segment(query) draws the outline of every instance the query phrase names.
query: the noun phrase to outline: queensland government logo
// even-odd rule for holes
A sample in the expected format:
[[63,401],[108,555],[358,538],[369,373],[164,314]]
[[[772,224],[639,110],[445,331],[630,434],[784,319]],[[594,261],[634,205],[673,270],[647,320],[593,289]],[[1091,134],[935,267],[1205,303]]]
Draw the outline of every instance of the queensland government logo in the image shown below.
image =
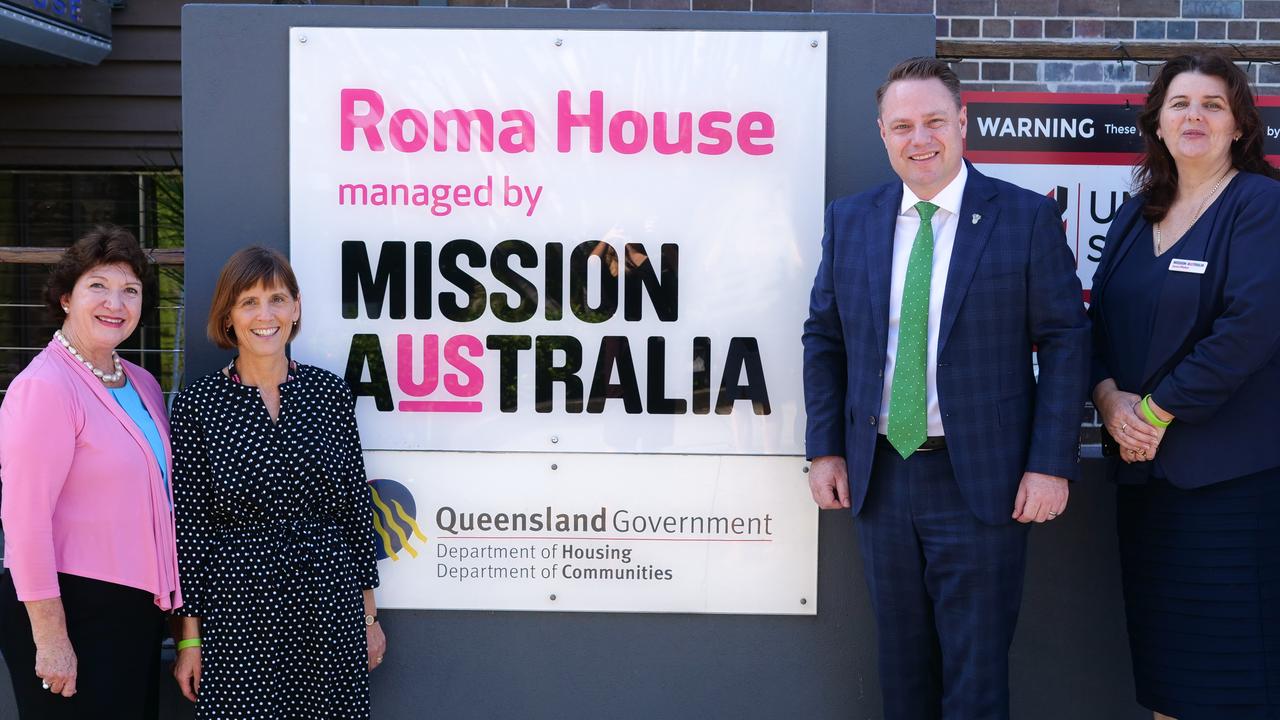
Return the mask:
[[404,485],[389,479],[375,479],[368,482],[374,506],[373,524],[380,541],[377,551],[378,560],[389,558],[394,561],[401,559],[397,553],[403,551],[415,558],[420,554],[411,542],[415,538],[424,545],[429,541],[416,521],[416,504],[411,493]]

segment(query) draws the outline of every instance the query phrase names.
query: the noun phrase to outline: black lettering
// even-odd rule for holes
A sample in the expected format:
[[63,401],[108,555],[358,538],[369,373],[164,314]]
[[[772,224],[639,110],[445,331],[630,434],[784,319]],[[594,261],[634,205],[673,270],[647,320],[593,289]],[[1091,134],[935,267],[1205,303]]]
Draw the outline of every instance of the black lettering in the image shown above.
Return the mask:
[[[730,341],[716,404],[716,414],[730,414],[733,409],[733,402],[742,399],[751,399],[754,413],[758,415],[767,415],[771,412],[757,340],[753,337],[734,337]],[[747,380],[746,385],[740,385],[738,381],[745,365]]]
[[693,354],[692,385],[693,389],[692,410],[694,414],[709,414],[711,409],[711,341],[709,337],[695,337],[693,341]]
[[1101,235],[1092,235],[1088,241],[1088,247],[1092,251],[1086,254],[1086,259],[1093,262],[1099,262],[1105,247],[1105,236]]
[[563,313],[563,247],[561,243],[555,242],[545,244],[545,286],[544,290],[545,318],[550,321],[557,321],[562,319]]
[[647,373],[647,397],[646,406],[649,414],[682,414],[686,412],[687,402],[683,399],[665,398],[665,338],[655,336],[648,339]]
[[413,285],[414,301],[414,319],[430,319],[432,315],[432,285],[433,277],[432,254],[432,246],[430,242],[424,241],[414,242],[413,256],[414,280]]
[[490,294],[489,302],[493,313],[498,319],[512,323],[528,321],[536,312],[538,300],[538,292],[536,286],[509,266],[510,260],[514,255],[522,268],[536,268],[538,260],[536,250],[529,244],[519,240],[511,239],[499,243],[492,251],[490,265],[494,279],[512,289],[519,298],[519,304],[513,307],[509,304],[509,293],[495,292]]
[[[551,413],[553,409],[552,384],[558,382],[564,383],[565,389],[565,411],[572,413],[581,413],[583,408],[583,384],[576,374],[581,369],[582,359],[582,345],[574,336],[540,336],[536,338],[535,361],[535,410],[540,413]],[[565,361],[563,365],[554,365],[554,352],[558,350],[565,352]]]
[[[599,323],[607,321],[616,313],[618,301],[617,253],[608,243],[587,241],[579,244],[571,253],[570,264],[570,307],[575,316],[586,322]],[[592,309],[588,303],[588,261],[594,255],[599,256],[600,305]]]
[[[355,334],[352,338],[345,375],[345,379],[357,400],[361,397],[374,397],[377,411],[388,412],[394,408],[385,364],[378,334]],[[370,380],[366,382],[361,380],[366,364],[368,367]]]
[[1090,214],[1094,222],[1102,224],[1110,223],[1115,217],[1120,206],[1130,198],[1130,193],[1126,191],[1119,193],[1112,191],[1108,193],[1110,202],[1110,207],[1105,217],[1100,215],[1098,209],[1098,197],[1100,193],[1096,191],[1090,191]]
[[628,321],[640,321],[642,314],[642,289],[647,293],[659,320],[665,322],[675,322],[678,318],[678,271],[679,245],[665,242],[661,247],[661,280],[655,270],[642,243],[627,243],[624,249],[627,261],[624,272],[624,318]]
[[442,277],[452,283],[468,297],[468,304],[459,304],[455,292],[440,292],[439,297],[440,312],[447,318],[456,322],[472,322],[483,315],[486,303],[486,295],[484,285],[458,266],[459,256],[465,256],[471,268],[484,267],[487,258],[480,244],[470,240],[458,239],[446,243],[441,251],[439,261]]
[[362,288],[367,317],[374,320],[381,317],[384,299],[390,293],[390,318],[403,319],[406,313],[406,243],[401,241],[386,241],[381,244],[376,273],[372,270],[367,252],[367,244],[362,241],[348,240],[341,243],[342,311],[344,319],[358,318],[358,296]]
[[532,338],[527,335],[491,335],[486,338],[486,348],[499,351],[499,394],[500,410],[505,413],[516,412],[518,405],[518,353],[522,350],[529,350],[532,346]]
[[[623,400],[625,409],[628,414],[638,414],[643,412],[633,359],[630,351],[628,338],[622,336],[607,336],[602,338],[587,406],[587,413],[600,413],[604,411],[606,399],[619,398]],[[611,382],[614,367],[618,369],[619,383]]]

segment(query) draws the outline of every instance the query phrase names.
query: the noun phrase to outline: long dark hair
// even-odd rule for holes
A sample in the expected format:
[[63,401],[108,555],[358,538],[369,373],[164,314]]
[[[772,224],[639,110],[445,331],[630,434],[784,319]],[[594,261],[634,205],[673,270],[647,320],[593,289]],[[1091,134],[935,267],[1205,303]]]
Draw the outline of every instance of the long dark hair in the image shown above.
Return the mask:
[[1169,86],[1175,77],[1185,72],[1196,72],[1223,80],[1227,88],[1227,100],[1233,113],[1240,139],[1231,145],[1231,165],[1240,170],[1280,179],[1280,172],[1265,160],[1263,127],[1247,77],[1242,70],[1225,57],[1214,53],[1179,55],[1164,64],[1151,84],[1143,107],[1136,122],[1145,142],[1145,152],[1134,172],[1135,184],[1145,200],[1143,215],[1149,221],[1156,222],[1164,218],[1176,197],[1178,174],[1173,158],[1157,134],[1160,112],[1164,104]]

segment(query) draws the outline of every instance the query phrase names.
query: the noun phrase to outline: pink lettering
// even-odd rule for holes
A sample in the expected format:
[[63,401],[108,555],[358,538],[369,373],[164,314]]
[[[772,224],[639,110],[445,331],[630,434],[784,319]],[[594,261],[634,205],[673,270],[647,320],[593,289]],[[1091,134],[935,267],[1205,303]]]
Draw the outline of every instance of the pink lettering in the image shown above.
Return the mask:
[[755,141],[759,139],[773,139],[775,130],[773,118],[768,113],[756,111],[744,113],[737,124],[737,141],[739,146],[746,154],[755,156],[771,154],[773,150],[772,143],[757,144]]
[[708,155],[718,155],[727,153],[732,147],[733,137],[729,130],[717,125],[732,122],[732,115],[724,111],[710,111],[701,116],[699,120],[699,130],[703,137],[717,142],[700,142],[697,147],[699,152]]
[[589,94],[589,109],[587,114],[579,115],[571,113],[571,92],[563,89],[557,93],[557,148],[560,153],[570,152],[571,146],[571,132],[574,127],[587,127],[589,134],[589,152],[600,154],[603,150],[603,92],[592,90]]
[[481,152],[493,152],[493,130],[494,126],[492,113],[482,109],[467,111],[454,109],[446,111],[438,111],[434,112],[435,126],[434,150],[439,151],[448,150],[449,123],[453,122],[457,129],[457,150],[461,152],[469,151],[471,146],[472,123],[479,123],[480,147]]
[[[356,130],[363,130],[369,150],[382,152],[385,148],[376,126],[383,116],[384,108],[382,97],[376,91],[360,88],[343,88],[340,94],[340,146],[343,151],[353,151],[355,142],[354,138]],[[357,102],[364,102],[368,107],[367,113],[357,114],[355,108]]]
[[[469,359],[463,357],[461,353],[465,349],[470,357],[477,358],[483,356],[484,344],[480,339],[471,335],[456,335],[446,341],[443,359],[460,373],[446,373],[444,377],[444,385],[447,392],[456,397],[473,397],[482,391],[484,383],[484,377],[479,367]],[[467,379],[464,383],[460,380],[463,376]]]
[[533,152],[535,139],[533,115],[527,110],[508,110],[501,113],[501,118],[504,123],[518,121],[518,125],[505,127],[501,132],[499,138],[499,145],[503,151],[508,153],[525,152]]
[[407,395],[414,397],[423,397],[432,393],[437,388],[439,373],[438,353],[439,343],[438,336],[434,334],[423,335],[423,359],[424,377],[422,382],[415,382],[413,375],[413,335],[401,334],[397,338],[397,379],[400,390]]
[[[614,150],[622,154],[636,154],[643,150],[648,142],[648,134],[647,121],[641,113],[630,110],[617,112],[611,119],[609,126],[609,137],[610,143]],[[631,124],[631,140],[627,141],[624,136],[624,128],[626,124]]]
[[[389,134],[392,147],[399,151],[406,152],[415,152],[422,149],[426,145],[428,133],[428,124],[425,116],[421,111],[410,109],[401,109],[392,114],[389,124]],[[406,120],[413,129],[411,137],[405,137],[405,128]]]
[[692,113],[682,112],[678,114],[678,134],[675,142],[669,142],[668,113],[664,112],[655,112],[654,117],[654,146],[658,153],[665,155],[680,153],[688,154],[692,152]]

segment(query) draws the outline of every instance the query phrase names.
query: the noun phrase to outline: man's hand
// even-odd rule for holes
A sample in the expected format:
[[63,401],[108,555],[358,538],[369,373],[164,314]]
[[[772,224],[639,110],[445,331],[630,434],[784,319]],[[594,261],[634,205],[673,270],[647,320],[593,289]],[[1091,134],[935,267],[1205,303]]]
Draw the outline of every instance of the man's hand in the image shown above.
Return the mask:
[[1069,493],[1069,483],[1065,478],[1027,471],[1022,477],[1015,500],[1012,517],[1019,522],[1024,523],[1032,522],[1041,523],[1055,518],[1065,512]]
[[813,499],[821,509],[830,509],[851,508],[845,458],[838,456],[822,456],[812,459],[809,475],[809,484]]

